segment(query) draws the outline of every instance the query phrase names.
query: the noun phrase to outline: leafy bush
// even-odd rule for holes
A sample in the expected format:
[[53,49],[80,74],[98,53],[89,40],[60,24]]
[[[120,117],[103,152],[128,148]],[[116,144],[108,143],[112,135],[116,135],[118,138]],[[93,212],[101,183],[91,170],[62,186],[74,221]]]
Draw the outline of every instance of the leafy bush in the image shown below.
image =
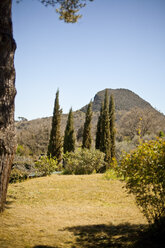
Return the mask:
[[165,216],[165,141],[161,139],[149,141],[138,146],[138,148],[130,153],[126,153],[123,157],[121,161],[119,171],[125,176],[126,180],[126,187],[130,193],[132,193],[135,195],[137,204],[142,210],[149,223],[155,222],[159,222],[160,219]]
[[30,155],[31,151],[26,147],[25,147],[22,145],[18,144],[17,146],[16,153],[17,155],[22,156],[26,156]]
[[115,170],[113,169],[108,169],[104,174],[104,178],[107,180],[114,180],[118,178],[118,176]]
[[45,156],[41,156],[39,160],[36,162],[35,163],[36,173],[41,176],[45,176],[49,175],[53,172],[58,168],[57,163],[58,165],[58,162],[56,158],[49,157]]
[[163,131],[160,131],[159,134],[160,139],[161,138],[165,137],[165,135]]
[[9,179],[9,183],[14,183],[23,181],[27,179],[28,178],[28,174],[27,173],[20,170],[16,168],[15,168],[11,170],[10,178]]
[[104,158],[105,154],[97,150],[79,149],[78,148],[75,152],[71,152],[66,154],[64,157],[64,165],[65,169],[64,170],[64,174],[74,174],[78,175],[83,174],[90,174],[95,172],[99,172],[105,165]]

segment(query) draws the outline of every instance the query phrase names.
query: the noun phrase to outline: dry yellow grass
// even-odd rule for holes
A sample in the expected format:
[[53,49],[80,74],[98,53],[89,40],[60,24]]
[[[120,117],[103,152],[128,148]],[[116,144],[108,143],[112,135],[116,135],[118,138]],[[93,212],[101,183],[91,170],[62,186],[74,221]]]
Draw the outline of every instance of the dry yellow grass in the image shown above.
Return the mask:
[[9,186],[7,208],[0,216],[0,248],[50,247],[59,248],[98,247],[121,247],[125,248],[130,246],[136,238],[137,230],[147,223],[146,221],[136,206],[133,196],[128,196],[122,187],[124,183],[117,180],[105,180],[102,175],[94,174],[96,175],[75,176],[53,175],[49,177],[39,178],[30,180],[20,183],[14,184]]

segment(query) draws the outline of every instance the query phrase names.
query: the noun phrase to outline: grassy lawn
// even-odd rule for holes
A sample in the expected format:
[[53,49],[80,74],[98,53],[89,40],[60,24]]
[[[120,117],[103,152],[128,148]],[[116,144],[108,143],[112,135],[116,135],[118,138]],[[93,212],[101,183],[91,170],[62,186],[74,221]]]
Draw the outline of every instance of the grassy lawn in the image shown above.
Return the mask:
[[97,174],[92,175],[78,176],[70,175],[54,175],[47,177],[32,179],[21,183],[13,184],[9,186],[6,210],[0,216],[0,247],[3,248],[45,247],[64,248],[98,248],[110,247],[117,248],[121,247],[126,248],[131,247],[137,237],[137,231],[142,229],[147,223],[145,219],[136,206],[133,196],[127,195],[123,187],[124,183],[118,180],[105,180],[103,175]]

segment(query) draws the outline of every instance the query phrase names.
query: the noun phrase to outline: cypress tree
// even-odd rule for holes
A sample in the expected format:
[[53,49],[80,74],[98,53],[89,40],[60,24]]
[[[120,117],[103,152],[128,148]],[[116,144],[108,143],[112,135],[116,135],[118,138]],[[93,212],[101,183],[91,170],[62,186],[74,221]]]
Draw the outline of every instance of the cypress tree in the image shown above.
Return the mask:
[[91,101],[88,105],[86,115],[84,126],[83,135],[83,141],[82,148],[86,148],[89,149],[91,148],[92,140],[91,133],[91,129],[92,113],[92,103]]
[[111,95],[110,98],[109,112],[110,122],[110,131],[111,147],[111,161],[113,157],[114,159],[115,157],[115,104],[113,95]]
[[95,148],[101,150],[101,142],[102,130],[102,126],[103,112],[103,110],[104,106],[103,101],[100,109],[100,113],[97,124],[96,135]]
[[53,116],[52,121],[52,127],[50,135],[49,143],[48,148],[48,156],[56,157],[58,161],[58,163],[60,163],[62,159],[62,141],[60,127],[61,129],[61,118],[62,110],[60,109],[59,100],[59,90],[57,90],[56,95],[54,106]]
[[102,125],[102,130],[101,139],[100,150],[105,153],[105,160],[108,164],[110,162],[111,156],[111,149],[110,136],[109,113],[109,105],[108,94],[108,90],[105,91],[104,106],[103,110]]
[[68,152],[72,152],[70,151],[74,152],[75,148],[75,138],[74,129],[73,118],[72,107],[69,112],[66,128],[65,127],[64,142],[63,147],[64,149],[64,153]]

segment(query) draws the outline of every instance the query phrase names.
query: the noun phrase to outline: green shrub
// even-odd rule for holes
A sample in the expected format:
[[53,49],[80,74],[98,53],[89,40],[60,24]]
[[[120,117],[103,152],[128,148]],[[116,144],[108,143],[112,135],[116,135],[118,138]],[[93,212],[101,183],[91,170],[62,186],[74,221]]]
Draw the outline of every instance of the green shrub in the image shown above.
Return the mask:
[[160,131],[159,134],[160,139],[161,138],[165,137],[165,135],[163,131]]
[[17,147],[16,151],[16,155],[21,156],[26,156],[30,155],[31,151],[26,147],[25,147],[22,145],[18,144]]
[[115,170],[113,169],[108,169],[104,174],[104,178],[107,180],[114,180],[118,178],[118,176]]
[[77,149],[75,152],[71,152],[66,154],[64,157],[64,165],[65,169],[64,170],[64,174],[74,174],[78,175],[83,174],[90,174],[96,172],[98,172],[105,166],[104,157],[106,155],[98,150],[81,149]]
[[14,183],[23,181],[27,179],[28,178],[28,174],[27,173],[20,170],[16,168],[15,168],[11,170],[10,178],[9,179],[9,183]]
[[55,158],[45,156],[41,156],[39,160],[36,163],[35,161],[35,165],[36,173],[40,176],[46,176],[52,174],[52,172],[56,171],[58,167],[57,165],[58,163],[57,159]]
[[21,145],[17,145],[16,154],[20,156],[23,156],[25,154],[25,150],[23,146]]
[[142,210],[149,223],[158,222],[161,218],[165,216],[165,141],[161,139],[149,141],[138,146],[138,148],[130,153],[125,154],[120,162],[119,172],[123,174],[126,179],[126,187],[130,193],[132,193],[135,195],[137,204]]

